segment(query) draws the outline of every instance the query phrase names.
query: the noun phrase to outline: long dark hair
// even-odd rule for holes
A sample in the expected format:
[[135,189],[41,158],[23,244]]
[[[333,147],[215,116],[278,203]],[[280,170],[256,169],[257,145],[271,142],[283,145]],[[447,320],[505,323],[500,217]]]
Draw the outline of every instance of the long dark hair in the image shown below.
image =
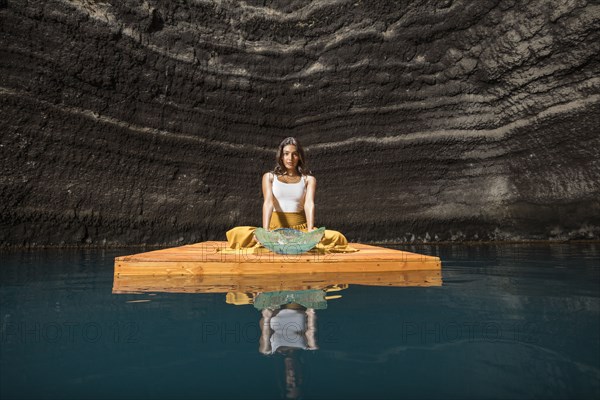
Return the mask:
[[305,155],[304,150],[299,141],[293,137],[288,137],[281,142],[278,148],[276,156],[276,165],[273,171],[276,175],[281,175],[285,174],[287,170],[284,165],[282,160],[283,152],[284,147],[288,145],[293,145],[296,147],[299,157],[297,168],[300,175],[311,175],[310,169],[308,169]]

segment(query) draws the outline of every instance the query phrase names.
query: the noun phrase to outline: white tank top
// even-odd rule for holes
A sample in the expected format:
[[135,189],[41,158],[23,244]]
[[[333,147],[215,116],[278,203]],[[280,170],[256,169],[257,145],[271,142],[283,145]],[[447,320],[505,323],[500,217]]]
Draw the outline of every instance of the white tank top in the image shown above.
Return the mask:
[[303,211],[304,202],[306,189],[305,178],[303,175],[298,183],[284,183],[278,180],[277,176],[273,174],[274,180],[273,178],[272,190],[274,198],[274,210],[277,212],[299,212]]
[[274,331],[270,339],[272,352],[274,354],[279,347],[284,346],[295,348],[304,349],[308,349],[305,333],[307,329],[306,324],[307,317],[305,311],[290,309],[280,309],[270,320],[270,327]]

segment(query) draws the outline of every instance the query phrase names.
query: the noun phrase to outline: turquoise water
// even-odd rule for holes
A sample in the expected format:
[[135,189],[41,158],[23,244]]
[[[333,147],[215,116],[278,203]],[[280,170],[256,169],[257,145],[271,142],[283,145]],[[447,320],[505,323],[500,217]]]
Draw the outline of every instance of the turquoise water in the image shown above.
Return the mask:
[[260,353],[261,311],[252,306],[227,304],[225,293],[163,293],[113,294],[113,258],[137,250],[43,251],[1,254],[0,281],[0,398],[24,398],[175,398],[280,398],[285,397],[326,398],[596,398],[600,392],[600,245],[515,246],[426,246],[397,248],[440,256],[444,262],[441,287],[384,287],[353,285],[333,293],[342,297],[328,300],[326,309],[315,310],[314,346],[309,349],[292,348],[268,356]]

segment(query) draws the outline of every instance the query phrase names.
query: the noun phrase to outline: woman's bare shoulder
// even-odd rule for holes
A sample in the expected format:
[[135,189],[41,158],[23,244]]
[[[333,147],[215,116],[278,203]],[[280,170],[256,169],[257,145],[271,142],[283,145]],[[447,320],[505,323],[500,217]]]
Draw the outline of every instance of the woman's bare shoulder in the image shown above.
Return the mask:
[[307,175],[306,178],[307,183],[316,183],[316,179],[315,177],[311,175]]
[[262,179],[264,180],[262,181],[268,180],[272,182],[274,176],[273,172],[269,171],[269,172],[264,173]]

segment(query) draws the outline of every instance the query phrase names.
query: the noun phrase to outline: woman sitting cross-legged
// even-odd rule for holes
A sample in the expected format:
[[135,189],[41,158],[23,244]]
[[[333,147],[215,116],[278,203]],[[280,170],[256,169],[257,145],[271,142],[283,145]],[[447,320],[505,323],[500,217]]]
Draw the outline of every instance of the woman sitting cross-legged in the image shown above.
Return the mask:
[[[264,174],[262,180],[262,189],[264,200],[262,212],[262,220],[263,228],[269,230],[280,228],[291,228],[305,232],[309,232],[315,229],[315,212],[314,199],[316,187],[316,179],[310,173],[306,167],[306,158],[301,145],[295,138],[290,137],[283,140],[279,146],[276,157],[277,163],[273,171]],[[227,231],[227,248],[222,250],[226,252],[247,249],[256,249],[261,247],[254,235],[256,227],[246,226],[239,226]],[[323,237],[316,247],[317,251],[326,252],[354,252],[358,250],[349,246],[346,238],[342,233],[332,230],[325,230]]]

